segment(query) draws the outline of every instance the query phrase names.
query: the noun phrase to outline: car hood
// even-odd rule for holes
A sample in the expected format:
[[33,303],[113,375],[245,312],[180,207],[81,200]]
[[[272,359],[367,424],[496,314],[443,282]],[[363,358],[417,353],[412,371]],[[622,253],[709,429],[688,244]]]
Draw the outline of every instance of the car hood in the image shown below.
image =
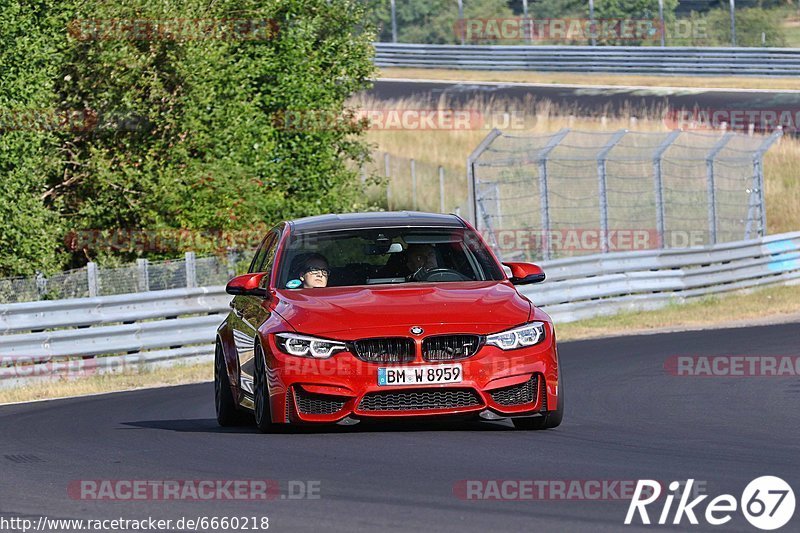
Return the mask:
[[326,288],[276,291],[277,299],[274,308],[297,332],[316,335],[332,335],[344,341],[362,337],[407,334],[409,326],[427,327],[428,332],[454,330],[486,334],[524,323],[528,320],[532,309],[530,302],[518,293],[509,282],[458,282],[437,285],[418,283],[395,286],[387,285]]

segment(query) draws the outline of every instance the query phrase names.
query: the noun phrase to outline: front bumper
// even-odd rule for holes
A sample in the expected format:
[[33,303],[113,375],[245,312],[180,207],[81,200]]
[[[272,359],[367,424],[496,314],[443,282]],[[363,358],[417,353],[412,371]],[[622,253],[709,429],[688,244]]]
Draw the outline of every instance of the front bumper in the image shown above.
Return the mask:
[[[334,423],[347,419],[369,419],[478,414],[487,410],[501,417],[526,416],[545,411],[548,405],[557,405],[558,383],[558,357],[552,328],[543,342],[535,346],[508,351],[491,346],[483,346],[476,355],[465,359],[435,363],[422,360],[419,356],[412,362],[401,365],[394,363],[370,363],[362,361],[350,352],[340,352],[328,359],[314,359],[289,356],[278,350],[271,339],[268,357],[270,399],[274,423]],[[448,364],[461,363],[463,375],[461,383],[393,386],[378,386],[379,367]]]

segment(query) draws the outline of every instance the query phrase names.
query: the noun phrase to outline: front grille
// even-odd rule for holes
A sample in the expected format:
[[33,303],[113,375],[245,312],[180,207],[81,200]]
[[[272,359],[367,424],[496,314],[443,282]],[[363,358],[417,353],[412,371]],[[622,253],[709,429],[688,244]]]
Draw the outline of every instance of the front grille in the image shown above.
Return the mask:
[[483,402],[473,389],[417,389],[415,390],[391,391],[383,391],[370,393],[364,396],[357,408],[362,411],[410,411],[432,409],[449,409],[479,406]]
[[475,355],[480,348],[482,341],[480,336],[474,335],[442,335],[424,338],[422,349],[423,358],[427,361],[444,361],[462,359]]
[[386,338],[375,338],[358,340],[353,343],[355,351],[355,355],[360,359],[367,362],[386,363],[402,363],[414,361],[415,355],[415,343],[413,339],[402,337],[388,337]]
[[524,383],[490,391],[490,395],[496,403],[506,406],[520,405],[534,403],[537,397],[537,391],[538,377],[536,375]]
[[309,393],[296,386],[295,391],[295,403],[299,412],[303,414],[332,414],[341,410],[347,402],[339,397],[333,396]]

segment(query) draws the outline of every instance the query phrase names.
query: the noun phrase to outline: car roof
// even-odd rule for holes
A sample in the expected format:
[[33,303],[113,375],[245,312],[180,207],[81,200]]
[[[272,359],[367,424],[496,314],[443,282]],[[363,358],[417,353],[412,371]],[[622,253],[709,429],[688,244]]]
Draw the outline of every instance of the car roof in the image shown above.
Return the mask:
[[464,223],[457,215],[406,211],[397,212],[374,212],[320,215],[298,219],[289,222],[293,232],[305,233],[357,229],[393,227],[425,227],[448,228],[466,228]]

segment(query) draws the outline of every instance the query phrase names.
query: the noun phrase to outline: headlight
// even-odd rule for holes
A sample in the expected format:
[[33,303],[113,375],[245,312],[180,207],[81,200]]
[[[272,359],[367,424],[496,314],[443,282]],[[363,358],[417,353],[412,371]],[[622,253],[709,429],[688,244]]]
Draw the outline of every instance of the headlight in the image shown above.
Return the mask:
[[486,339],[486,344],[496,346],[504,350],[511,350],[528,346],[532,346],[541,342],[545,339],[545,326],[543,322],[534,322],[496,334],[488,335]]
[[326,358],[330,357],[333,353],[346,349],[345,343],[308,336],[289,333],[279,333],[275,335],[277,344],[280,350],[288,354],[301,357]]

